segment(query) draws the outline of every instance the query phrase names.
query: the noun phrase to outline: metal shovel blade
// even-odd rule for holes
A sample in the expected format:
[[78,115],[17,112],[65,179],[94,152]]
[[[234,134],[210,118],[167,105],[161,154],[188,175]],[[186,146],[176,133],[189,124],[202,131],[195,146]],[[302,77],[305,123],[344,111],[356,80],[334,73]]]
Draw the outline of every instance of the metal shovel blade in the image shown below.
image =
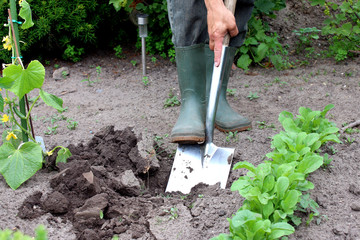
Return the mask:
[[166,192],[172,192],[179,191],[187,195],[191,190],[191,188],[200,183],[211,185],[217,184],[219,182],[222,189],[226,187],[227,180],[229,173],[234,152],[234,149],[228,148],[221,148],[214,145],[216,148],[209,162],[201,163],[204,155],[204,145],[188,145],[180,144],[177,149],[169,180],[167,185]]
[[225,189],[234,153],[234,149],[218,147],[213,144],[213,140],[214,126],[217,106],[219,93],[224,72],[224,63],[228,53],[228,48],[223,46],[220,65],[219,67],[214,67],[207,108],[205,128],[205,142],[200,145],[180,145],[178,146],[170,176],[166,190],[166,192],[179,191],[185,194],[189,193],[194,186],[201,183],[212,185],[220,182],[221,187]]

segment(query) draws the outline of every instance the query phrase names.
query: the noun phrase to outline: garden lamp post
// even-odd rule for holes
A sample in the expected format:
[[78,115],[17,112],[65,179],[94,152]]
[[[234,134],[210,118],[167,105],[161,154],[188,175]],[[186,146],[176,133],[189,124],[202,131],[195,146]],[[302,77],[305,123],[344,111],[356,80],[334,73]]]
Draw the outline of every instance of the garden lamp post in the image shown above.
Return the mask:
[[136,17],[138,17],[139,33],[140,38],[141,36],[142,46],[142,60],[143,72],[143,76],[147,75],[146,74],[146,68],[145,49],[145,39],[148,35],[148,31],[147,27],[148,21],[148,15],[146,14],[140,14]]

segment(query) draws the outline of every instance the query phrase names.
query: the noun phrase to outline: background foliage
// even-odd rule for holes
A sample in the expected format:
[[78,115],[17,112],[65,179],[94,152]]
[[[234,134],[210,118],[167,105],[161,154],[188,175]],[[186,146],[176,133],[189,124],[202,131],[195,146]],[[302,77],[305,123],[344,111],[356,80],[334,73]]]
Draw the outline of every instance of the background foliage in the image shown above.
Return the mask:
[[[33,57],[61,56],[65,59],[73,61],[79,61],[84,53],[88,53],[93,49],[106,49],[122,53],[123,47],[129,44],[134,45],[140,50],[141,40],[137,36],[136,16],[139,12],[149,14],[149,35],[146,39],[146,49],[149,55],[158,55],[174,60],[175,54],[171,39],[172,35],[167,15],[167,7],[166,0],[68,0],[61,1],[54,0],[28,0],[33,11],[34,27],[30,30],[21,31],[21,49],[25,58],[28,54]],[[236,60],[237,66],[246,70],[253,63],[266,67],[274,67],[279,70],[291,67],[288,57],[288,50],[279,42],[279,38],[276,32],[271,32],[268,21],[275,18],[278,11],[286,7],[286,0],[255,0],[255,7],[249,23],[249,30],[245,42],[239,50]],[[360,4],[358,0],[333,1],[323,0],[307,0],[314,6],[321,6],[324,10],[324,14],[328,16],[321,33],[323,38],[329,42],[329,49],[322,54],[326,57],[333,57],[339,61],[358,55],[360,47],[360,19],[359,15]],[[1,11],[0,20],[3,24],[7,22],[7,11],[8,5],[6,0],[0,0],[0,7]],[[9,62],[10,52],[3,50],[0,53],[0,59]],[[308,37],[314,39],[317,35],[306,33],[302,30],[297,33],[300,38]],[[1,36],[5,36],[7,31],[6,27],[0,29]],[[314,51],[310,46],[307,51]]]
[[[76,61],[80,55],[95,48],[103,49],[115,46],[115,43],[121,42],[126,43],[132,41],[136,38],[136,28],[129,20],[128,13],[123,10],[116,12],[113,6],[109,4],[108,0],[50,0],[46,1],[40,0],[28,0],[32,10],[32,16],[35,24],[30,30],[20,30],[21,50],[25,58],[30,55],[34,58],[39,56],[46,57],[47,55],[54,56],[62,56],[66,59]],[[9,8],[8,1],[1,0],[0,3],[0,23],[7,23],[7,9]],[[6,51],[0,51],[0,59],[9,62],[11,52]],[[0,27],[0,37],[6,36],[8,31],[8,27]]]

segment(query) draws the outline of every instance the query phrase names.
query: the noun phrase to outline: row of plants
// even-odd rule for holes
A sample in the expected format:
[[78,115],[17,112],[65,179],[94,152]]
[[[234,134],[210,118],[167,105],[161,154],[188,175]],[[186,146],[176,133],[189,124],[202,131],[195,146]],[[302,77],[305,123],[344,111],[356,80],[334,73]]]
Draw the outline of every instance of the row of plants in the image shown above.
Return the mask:
[[[12,64],[7,64],[0,77],[0,111],[2,114],[1,121],[4,128],[2,135],[2,144],[0,147],[0,171],[7,183],[12,189],[16,189],[23,183],[35,174],[43,165],[47,157],[57,151],[56,163],[61,162],[66,162],[67,158],[71,156],[70,152],[67,148],[60,146],[56,146],[52,150],[48,151],[40,145],[36,138],[31,116],[34,107],[40,99],[46,104],[60,112],[64,111],[62,99],[45,91],[42,87],[45,79],[45,68],[39,61],[35,60],[30,62],[27,67],[24,66],[19,48],[18,29],[19,22],[17,19],[17,15],[25,22],[21,24],[21,30],[27,30],[33,26],[31,10],[29,3],[25,0],[19,0],[20,10],[18,15],[15,0],[10,0],[10,9],[6,26],[8,26],[7,43],[7,50],[11,51],[12,55]],[[30,92],[33,97],[31,103],[27,96]]]
[[284,111],[279,116],[279,120],[283,126],[284,130],[272,138],[271,146],[274,150],[265,156],[270,159],[256,166],[246,161],[235,163],[233,170],[243,168],[248,170],[247,174],[241,177],[232,184],[231,191],[237,191],[245,199],[242,205],[229,221],[230,234],[221,234],[211,240],[220,240],[241,239],[245,240],[258,239],[278,239],[294,233],[296,229],[292,226],[301,224],[301,219],[295,212],[309,207],[313,214],[318,214],[316,202],[310,198],[308,191],[314,188],[314,184],[305,178],[324,164],[324,157],[320,155],[320,147],[327,142],[341,143],[338,134],[339,129],[325,117],[328,111],[334,107],[331,103],[321,111],[313,111],[308,108],[300,107],[299,114],[295,117],[289,112]]
[[8,229],[2,230],[0,230],[0,240],[48,240],[47,233],[47,232],[44,226],[42,224],[35,229],[35,237],[32,237],[22,233],[21,231],[17,230],[18,231],[13,231]]

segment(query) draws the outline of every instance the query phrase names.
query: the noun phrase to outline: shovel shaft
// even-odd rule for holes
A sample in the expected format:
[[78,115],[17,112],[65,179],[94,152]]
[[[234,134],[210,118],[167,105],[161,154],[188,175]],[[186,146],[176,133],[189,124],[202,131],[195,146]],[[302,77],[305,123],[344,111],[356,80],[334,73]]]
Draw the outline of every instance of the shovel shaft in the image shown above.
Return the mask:
[[213,68],[213,72],[211,84],[207,109],[206,120],[206,130],[205,128],[206,138],[205,142],[206,144],[214,142],[213,141],[214,126],[215,122],[216,112],[218,101],[219,90],[220,90],[224,72],[223,70],[224,66],[223,66],[228,53],[227,48],[227,47],[223,45],[222,50],[220,64],[217,68],[214,64]]

